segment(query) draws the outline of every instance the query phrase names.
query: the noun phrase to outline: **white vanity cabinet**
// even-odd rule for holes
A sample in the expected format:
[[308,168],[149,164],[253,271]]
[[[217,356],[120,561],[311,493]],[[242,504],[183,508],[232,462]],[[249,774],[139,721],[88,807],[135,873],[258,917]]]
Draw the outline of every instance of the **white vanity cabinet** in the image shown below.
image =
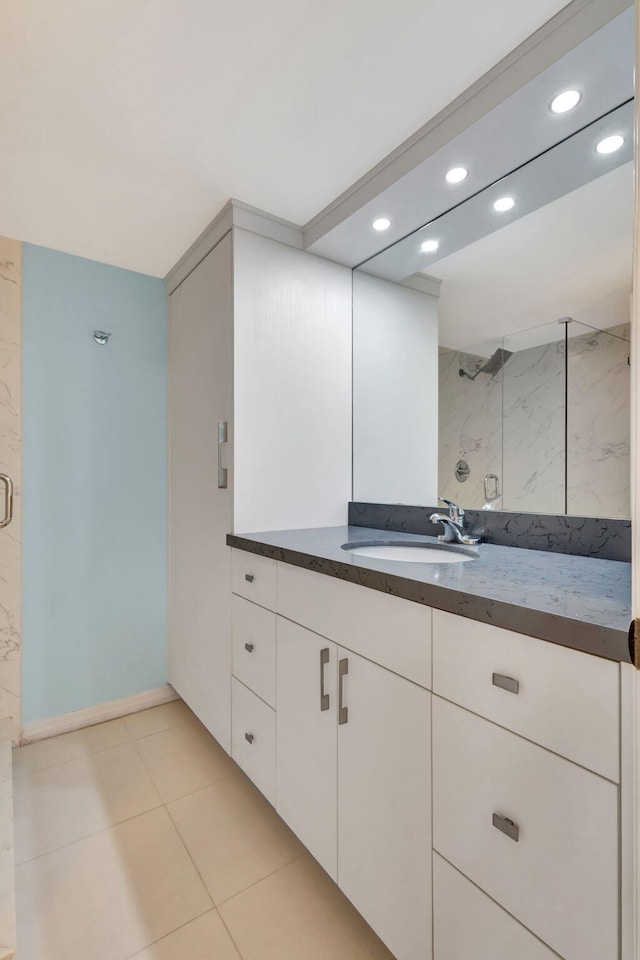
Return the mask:
[[621,802],[620,665],[306,569],[233,549],[233,756],[399,960],[632,960],[625,946],[620,887]]
[[433,697],[434,849],[567,960],[600,960],[618,957],[618,791],[616,785],[447,701]]
[[278,564],[278,611],[316,628],[324,626],[325,637],[280,615],[277,622],[277,667],[276,808],[399,960],[422,960],[431,953],[431,772],[430,693],[426,688],[359,654],[369,645],[371,656],[406,664],[409,671],[427,678],[424,654],[430,643],[430,609],[295,567]]
[[[468,952],[474,938],[482,943],[488,957],[501,959],[519,944],[515,955],[534,958],[557,955],[564,960],[617,960],[620,956],[620,666],[615,663],[435,609],[433,613],[433,733],[434,960],[484,958],[485,953]],[[451,915],[453,890],[468,903],[464,930],[457,929]],[[531,934],[556,953],[545,953]],[[517,929],[515,918],[527,929]]]
[[337,661],[348,664],[348,673],[342,678],[344,707],[348,712],[344,723],[338,726],[338,885],[399,960],[423,960],[431,954],[431,715],[431,695],[427,690],[358,655],[340,647]]
[[336,706],[338,648],[336,644],[278,616],[277,637],[276,807],[278,812],[333,879],[337,880],[337,737]]
[[271,803],[275,805],[276,787],[276,582],[276,564],[272,560],[234,550],[231,559],[231,578],[234,592],[231,598],[232,625],[231,630],[232,663],[231,694],[231,756]]

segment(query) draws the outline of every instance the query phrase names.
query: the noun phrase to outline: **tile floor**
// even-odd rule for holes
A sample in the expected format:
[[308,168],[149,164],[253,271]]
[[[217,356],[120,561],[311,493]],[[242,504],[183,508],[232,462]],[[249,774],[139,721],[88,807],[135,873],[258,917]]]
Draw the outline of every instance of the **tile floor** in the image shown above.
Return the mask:
[[391,960],[391,955],[270,806],[182,702],[178,701],[130,716],[14,750],[14,778],[18,928],[18,960]]

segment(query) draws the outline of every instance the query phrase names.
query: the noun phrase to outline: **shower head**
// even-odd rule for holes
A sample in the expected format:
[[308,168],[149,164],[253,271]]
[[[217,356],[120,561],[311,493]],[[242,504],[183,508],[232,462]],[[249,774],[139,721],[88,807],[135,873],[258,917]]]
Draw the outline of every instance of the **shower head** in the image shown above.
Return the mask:
[[502,369],[504,365],[511,356],[513,352],[499,348],[478,372],[487,374],[489,376],[493,377]]
[[477,370],[475,374],[471,375],[461,368],[459,370],[459,376],[474,380],[481,372],[491,377],[496,376],[502,369],[508,359],[512,356],[514,352],[499,348],[484,365]]

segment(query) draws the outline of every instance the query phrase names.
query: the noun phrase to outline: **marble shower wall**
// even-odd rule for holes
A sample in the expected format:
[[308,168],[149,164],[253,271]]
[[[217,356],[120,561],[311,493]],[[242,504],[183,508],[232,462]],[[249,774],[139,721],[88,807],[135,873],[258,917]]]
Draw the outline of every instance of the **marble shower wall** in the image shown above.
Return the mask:
[[[0,718],[11,717],[12,740],[17,743],[20,733],[21,637],[21,596],[22,542],[21,531],[22,463],[21,372],[22,319],[21,314],[21,242],[0,237],[0,472],[10,475],[14,483],[14,514],[12,524],[0,530]],[[0,502],[4,504],[4,490],[1,491]]]
[[585,332],[569,340],[568,359],[568,420],[567,505],[569,514],[623,518],[630,518],[630,369],[628,361],[630,350],[630,325],[626,324],[604,331],[596,331],[577,324]]
[[[471,373],[487,359],[459,351],[448,351],[440,354],[439,363],[439,495],[468,506],[481,506],[484,501],[483,480],[486,473],[496,473],[502,480],[502,375],[491,378],[481,374],[474,381],[459,375],[460,368]],[[458,481],[455,474],[456,463],[461,459],[466,461],[472,470],[469,478],[463,482]]]
[[[489,471],[498,475],[503,496],[498,508],[514,512],[562,514],[566,512],[571,515],[620,518],[630,517],[630,429],[629,324],[603,332],[575,324],[570,338],[565,372],[565,339],[520,350],[516,337],[504,339],[504,348],[514,352],[494,379],[480,373],[475,381],[459,377],[459,369],[475,370],[483,360],[471,354],[451,350],[440,355],[439,484],[441,495],[470,507],[481,507],[484,501],[483,478]],[[465,458],[472,473],[463,484],[455,478],[455,463]],[[565,487],[565,415],[567,421],[566,492]]]
[[503,425],[503,472],[502,481],[503,499],[502,508],[509,511],[560,514],[565,511],[565,340],[545,344],[519,351],[511,338],[505,338],[505,349],[515,351],[504,366]]

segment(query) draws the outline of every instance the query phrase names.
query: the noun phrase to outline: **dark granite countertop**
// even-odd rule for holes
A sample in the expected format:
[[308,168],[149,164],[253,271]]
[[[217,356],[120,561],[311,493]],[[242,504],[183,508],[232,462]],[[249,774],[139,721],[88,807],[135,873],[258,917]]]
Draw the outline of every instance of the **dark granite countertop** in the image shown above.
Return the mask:
[[617,661],[630,662],[627,636],[631,617],[631,564],[623,562],[488,544],[478,545],[479,557],[470,562],[451,564],[434,564],[372,559],[342,550],[342,543],[388,539],[438,542],[432,538],[355,526],[228,535],[227,541],[230,546],[309,569],[447,611]]

